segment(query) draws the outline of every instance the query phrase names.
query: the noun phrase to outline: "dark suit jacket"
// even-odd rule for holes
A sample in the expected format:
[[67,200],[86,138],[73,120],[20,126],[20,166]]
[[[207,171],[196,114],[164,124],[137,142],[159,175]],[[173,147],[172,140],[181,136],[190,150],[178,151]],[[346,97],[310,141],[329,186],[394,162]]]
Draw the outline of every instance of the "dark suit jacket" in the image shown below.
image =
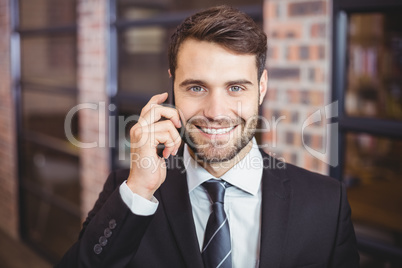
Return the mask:
[[[120,198],[119,185],[128,178],[129,171],[125,170],[111,173],[106,182],[97,202],[84,223],[79,239],[65,255],[57,267],[172,267],[202,268],[203,264],[196,235],[188,192],[185,170],[181,161],[177,161],[178,157],[171,157],[169,164],[176,167],[168,169],[166,180],[154,194],[160,203],[154,216],[135,216]],[[357,251],[354,231],[350,217],[350,210],[344,186],[337,180],[308,171],[289,164],[277,165],[279,161],[262,152],[264,160],[264,168],[262,182],[262,222],[260,267],[309,267],[359,267],[359,257]],[[94,246],[101,242],[104,246]]]

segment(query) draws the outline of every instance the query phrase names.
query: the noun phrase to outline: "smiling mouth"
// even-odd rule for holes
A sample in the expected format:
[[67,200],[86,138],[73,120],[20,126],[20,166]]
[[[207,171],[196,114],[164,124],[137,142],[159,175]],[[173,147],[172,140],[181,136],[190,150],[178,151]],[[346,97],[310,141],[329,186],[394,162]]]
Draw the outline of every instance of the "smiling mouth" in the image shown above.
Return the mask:
[[225,128],[206,128],[198,126],[195,126],[203,132],[207,134],[215,135],[218,134],[225,134],[229,132],[235,128],[236,126]]

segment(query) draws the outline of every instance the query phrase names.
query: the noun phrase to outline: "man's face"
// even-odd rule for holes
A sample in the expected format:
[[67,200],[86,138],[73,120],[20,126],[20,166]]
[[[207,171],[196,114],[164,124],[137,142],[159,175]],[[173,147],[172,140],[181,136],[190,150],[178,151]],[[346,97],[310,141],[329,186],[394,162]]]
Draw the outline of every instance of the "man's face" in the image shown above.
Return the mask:
[[258,110],[258,105],[266,93],[267,74],[265,70],[259,82],[255,55],[239,54],[229,50],[215,43],[191,39],[187,39],[180,47],[177,59],[177,66],[174,84],[175,94],[175,104],[180,113],[185,130],[184,139],[197,157],[207,162],[219,162],[232,159],[248,144],[254,135],[257,122]]

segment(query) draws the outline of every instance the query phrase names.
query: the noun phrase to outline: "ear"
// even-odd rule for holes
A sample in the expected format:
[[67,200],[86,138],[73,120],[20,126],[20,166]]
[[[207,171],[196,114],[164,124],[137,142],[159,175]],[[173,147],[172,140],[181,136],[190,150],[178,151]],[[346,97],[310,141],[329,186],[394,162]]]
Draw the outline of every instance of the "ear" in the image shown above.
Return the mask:
[[171,72],[169,68],[168,70],[169,78],[172,78]]
[[259,89],[260,90],[259,105],[261,105],[263,101],[267,91],[267,81],[268,83],[267,71],[265,68],[260,78]]

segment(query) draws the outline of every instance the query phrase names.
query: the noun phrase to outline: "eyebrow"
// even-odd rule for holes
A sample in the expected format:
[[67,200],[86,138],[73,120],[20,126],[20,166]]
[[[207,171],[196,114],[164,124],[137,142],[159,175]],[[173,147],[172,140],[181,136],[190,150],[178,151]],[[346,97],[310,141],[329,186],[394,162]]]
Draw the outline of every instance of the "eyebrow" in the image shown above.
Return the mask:
[[250,81],[245,79],[239,79],[241,80],[236,80],[227,82],[226,85],[233,85],[237,84],[244,85],[252,85],[254,84]]
[[[195,79],[187,79],[185,80],[179,84],[180,87],[184,87],[185,86],[197,84],[200,85],[206,85],[206,83],[204,81]],[[235,80],[226,82],[225,84],[226,86],[238,84],[243,85],[252,85],[254,84],[250,81],[245,79],[241,79],[239,80]]]
[[185,86],[197,84],[201,85],[205,85],[204,81],[200,80],[192,79],[187,79],[185,80],[179,84],[180,87],[184,87]]

